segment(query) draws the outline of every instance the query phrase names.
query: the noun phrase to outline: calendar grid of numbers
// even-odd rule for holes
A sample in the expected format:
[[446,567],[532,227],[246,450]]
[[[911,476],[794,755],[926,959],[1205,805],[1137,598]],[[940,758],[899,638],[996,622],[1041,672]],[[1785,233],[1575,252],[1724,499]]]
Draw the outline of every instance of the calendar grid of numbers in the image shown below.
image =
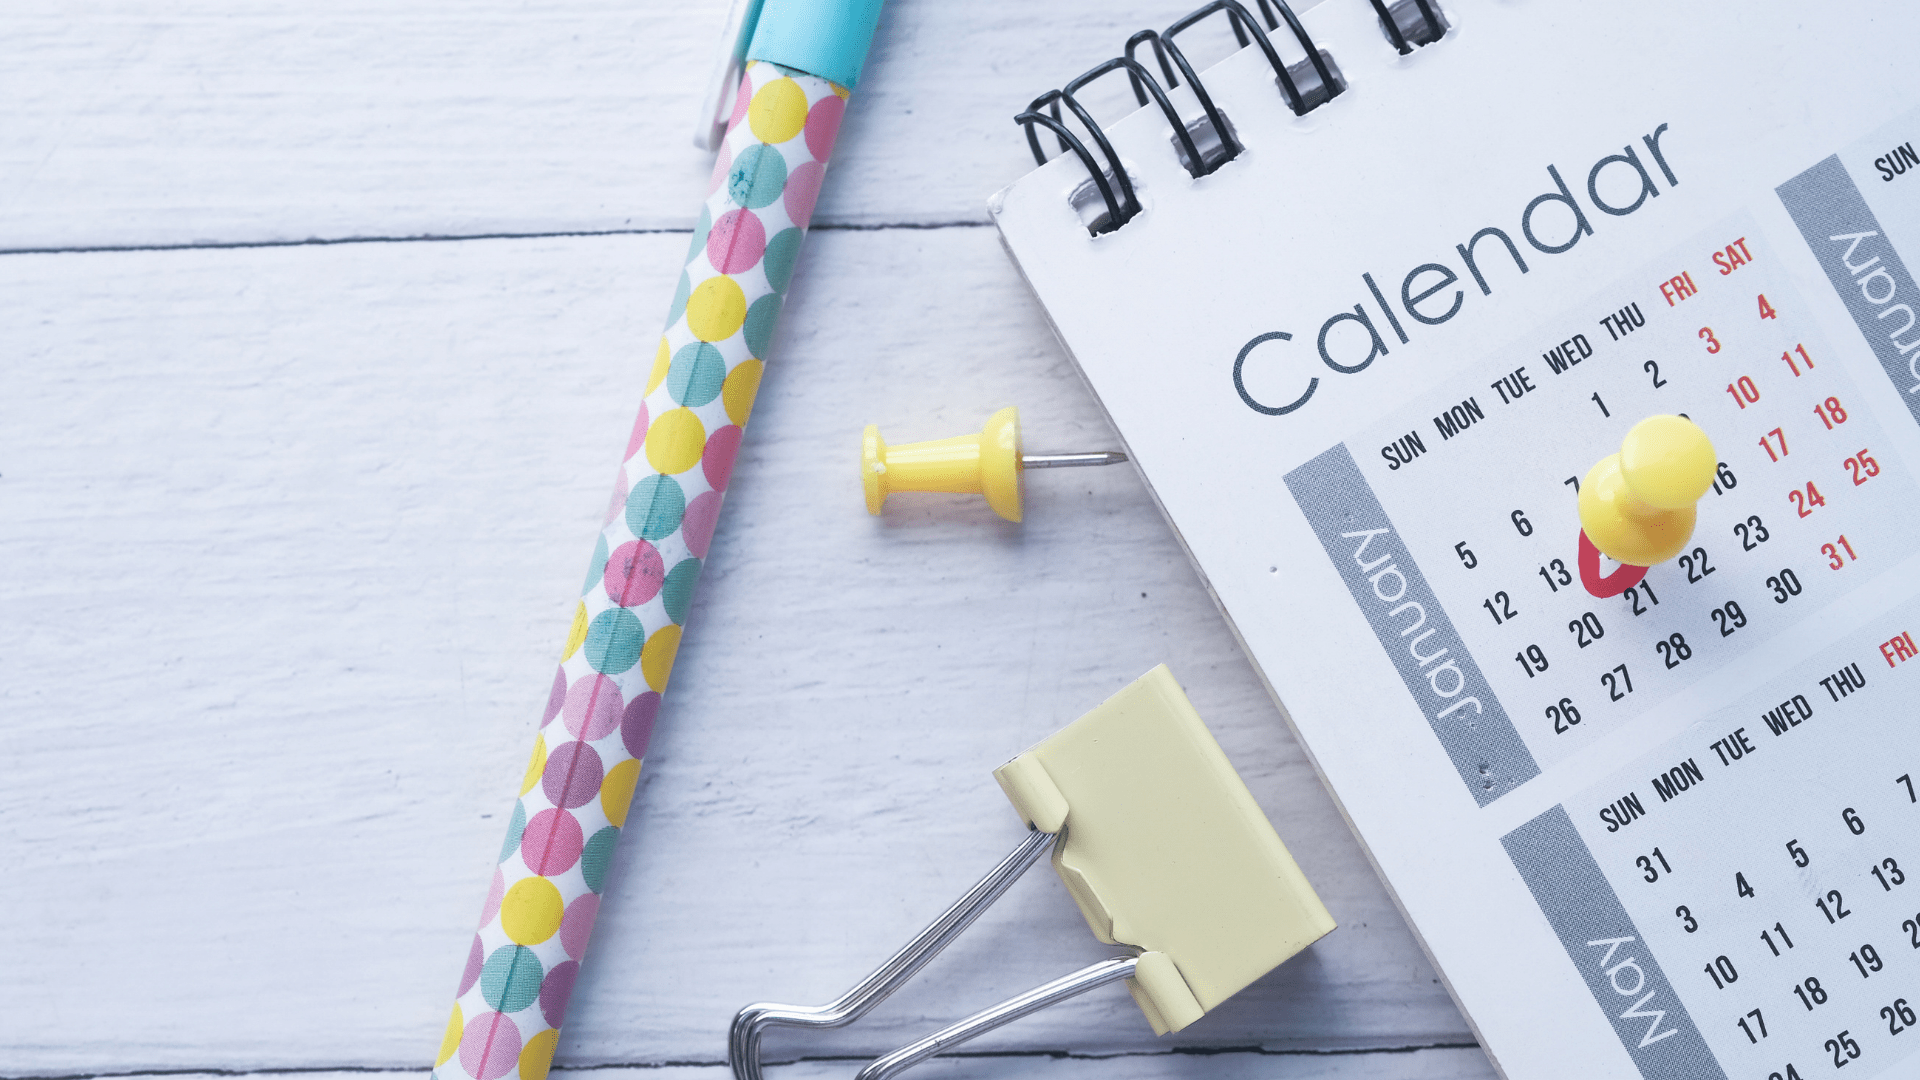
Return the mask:
[[1647,1075],[1815,1078],[1846,1067],[1869,1076],[1920,1051],[1914,1011],[1920,1008],[1920,859],[1919,749],[1914,741],[1914,626],[1920,626],[1920,604],[1910,603],[1551,810],[1506,836],[1505,846],[1601,1006]]
[[[1597,293],[1591,305],[1522,339],[1532,351],[1494,358],[1402,412],[1288,474],[1289,487],[1476,798],[1483,805],[1693,683],[1873,572],[1920,550],[1920,488],[1893,458],[1875,451],[1886,439],[1828,349],[1752,220],[1735,217],[1648,263],[1643,272]],[[1616,449],[1630,425],[1655,412],[1687,414],[1713,438],[1721,462],[1687,550],[1617,595],[1599,596],[1615,564],[1581,567],[1575,501],[1586,470]],[[1498,501],[1454,498],[1446,477],[1499,476]],[[1549,448],[1516,456],[1514,446]]]
[[[1288,473],[1286,485],[1477,803],[1485,807],[1920,550],[1920,486],[1894,457],[1859,388],[1837,362],[1757,221],[1737,214],[1677,245],[1516,346]],[[1915,600],[1502,837],[1502,846],[1644,1077],[1808,1079],[1840,1068],[1871,1076],[1920,1052],[1920,881],[1920,800],[1908,661],[1919,658]],[[1639,418],[1662,412],[1689,416],[1714,438],[1719,464],[1686,551],[1622,589],[1619,565],[1580,547],[1575,504],[1581,480]],[[1863,201],[1833,197],[1835,158],[1806,174],[1818,183],[1806,240],[1843,236],[1828,265],[1836,286],[1887,265],[1892,268],[1848,303],[1862,331],[1879,330],[1881,304],[1912,281]],[[1497,474],[1501,501],[1451,499],[1443,477]],[[1881,359],[1890,377],[1920,385],[1895,334]]]

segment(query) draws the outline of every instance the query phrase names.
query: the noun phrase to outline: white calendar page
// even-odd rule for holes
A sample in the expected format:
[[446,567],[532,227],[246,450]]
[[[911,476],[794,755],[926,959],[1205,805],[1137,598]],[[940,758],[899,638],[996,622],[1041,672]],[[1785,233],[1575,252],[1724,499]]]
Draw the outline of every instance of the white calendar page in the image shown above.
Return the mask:
[[[1335,462],[1366,485],[1428,583],[1462,641],[1538,769],[1548,771],[1794,623],[1796,616],[1861,584],[1861,551],[1886,568],[1920,551],[1920,492],[1864,400],[1752,218],[1736,214],[1651,260],[1645,269],[1598,291],[1585,310],[1544,324],[1528,340],[1553,343],[1552,360],[1506,348],[1292,474],[1322,473]],[[1614,597],[1586,588],[1567,525],[1586,466],[1617,450],[1624,425],[1656,413],[1683,413],[1716,434],[1721,466],[1687,550]],[[1347,502],[1337,500],[1315,515],[1328,524],[1327,555],[1361,584],[1356,600],[1386,631],[1382,647],[1404,656],[1429,684],[1443,664],[1434,623],[1422,625],[1391,577],[1375,585],[1367,568],[1387,551],[1388,534],[1348,537]],[[1499,477],[1494,503],[1435,496],[1455,477]],[[1486,791],[1502,778],[1480,774],[1477,760],[1468,779]],[[1515,446],[1556,446],[1556,453],[1515,455]],[[1601,559],[1598,574],[1609,576],[1617,564]],[[1488,716],[1470,705],[1455,715]]]
[[[1920,9],[1855,3],[1700,5],[1460,2],[1448,37],[1403,59],[1389,49],[1364,2],[1331,0],[1303,18],[1351,88],[1303,119],[1286,111],[1264,55],[1248,48],[1202,74],[1243,152],[1209,177],[1187,177],[1155,108],[1107,125],[1145,209],[1116,232],[1090,238],[1070,198],[1087,173],[1068,153],[993,198],[1004,238],[1254,660],[1498,1066],[1510,1078],[1920,1076],[1920,813],[1913,677],[1920,595],[1920,294],[1901,256],[1920,251],[1920,94],[1908,86]],[[1622,591],[1609,560],[1581,561],[1576,485],[1637,420],[1661,412],[1687,413],[1712,436],[1722,465],[1686,552]],[[1185,87],[1172,96],[1189,121],[1201,111]]]

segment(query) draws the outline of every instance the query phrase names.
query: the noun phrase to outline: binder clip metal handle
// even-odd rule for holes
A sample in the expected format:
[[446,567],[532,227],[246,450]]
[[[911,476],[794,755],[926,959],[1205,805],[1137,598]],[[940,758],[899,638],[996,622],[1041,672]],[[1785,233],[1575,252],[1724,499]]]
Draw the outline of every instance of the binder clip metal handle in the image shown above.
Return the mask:
[[736,1015],[729,1034],[729,1059],[736,1080],[761,1080],[760,1039],[767,1026],[838,1027],[858,1019],[919,971],[1051,848],[1054,868],[1098,939],[1126,951],[969,1016],[869,1063],[856,1080],[884,1080],[951,1047],[1065,999],[1122,979],[1157,1035],[1180,1030],[1335,927],[1334,922],[1164,664],[1056,734],[996,770],[994,776],[1030,831],[1020,845],[920,934],[844,995],[825,1006],[750,1005]]
[[1055,1004],[1112,982],[1134,977],[1141,960],[1139,956],[1120,956],[1101,961],[977,1013],[873,1061],[857,1075],[856,1080],[886,1080],[903,1070],[996,1028]]
[[763,1080],[760,1058],[760,1041],[767,1027],[837,1028],[855,1022],[908,981],[970,925],[1049,850],[1058,836],[1032,829],[1013,851],[921,932],[848,991],[823,1006],[800,1006],[772,1003],[754,1003],[738,1011],[730,1027],[728,1054],[735,1080]]

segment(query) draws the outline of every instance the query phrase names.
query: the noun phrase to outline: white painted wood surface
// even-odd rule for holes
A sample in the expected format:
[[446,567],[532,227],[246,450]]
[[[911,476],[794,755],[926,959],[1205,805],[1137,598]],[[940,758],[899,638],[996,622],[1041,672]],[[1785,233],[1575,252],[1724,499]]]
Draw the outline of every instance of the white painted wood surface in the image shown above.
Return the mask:
[[[435,1046],[686,238],[684,231],[709,166],[684,138],[720,9],[627,3],[78,4],[22,0],[0,15],[0,314],[0,899],[15,924],[0,990],[0,1075],[45,1076],[172,1070],[417,1069]],[[564,1038],[559,1063],[678,1080],[719,1078],[726,1020],[746,1001],[830,998],[926,921],[1018,838],[989,770],[1159,661],[1170,662],[1343,928],[1182,1035],[1155,1041],[1122,991],[1099,992],[981,1040],[990,1055],[925,1066],[928,1077],[1489,1077],[1491,1071],[1134,474],[1128,468],[1035,475],[1023,528],[962,497],[905,497],[880,521],[861,511],[853,462],[864,422],[902,440],[968,431],[995,406],[1020,403],[1033,448],[1102,448],[1113,436],[987,227],[899,228],[981,220],[984,195],[1025,168],[1013,109],[1180,8],[895,2],[843,135],[820,220],[875,228],[821,231],[808,243]],[[817,1037],[770,1036],[770,1060],[868,1055],[1104,954],[1051,874],[1034,871],[919,981],[858,1026]],[[560,231],[577,237],[29,254],[23,250]],[[851,1074],[851,1059],[776,1069],[794,1079]]]
[[[1487,1075],[1484,1055],[1476,1048],[1416,1049],[1400,1053],[1278,1052],[1121,1054],[1054,1058],[1048,1057],[984,1055],[933,1059],[912,1073],[918,1080],[968,1080],[988,1076],[996,1080],[1143,1080],[1168,1076],[1212,1080],[1352,1080],[1379,1075],[1375,1061],[1389,1055],[1395,1064],[1391,1075],[1404,1080],[1476,1080]],[[723,1063],[655,1066],[615,1065],[595,1068],[590,1075],[597,1080],[731,1080]],[[781,1080],[846,1080],[856,1062],[829,1061],[800,1063],[770,1071]],[[317,1071],[300,1074],[302,1080],[365,1080],[366,1072]],[[177,1073],[178,1080],[211,1080],[232,1074]],[[406,1074],[388,1074],[426,1077],[425,1069]]]
[[[0,134],[0,246],[6,249],[324,238],[683,228],[711,165],[689,143],[726,9],[722,0],[677,4],[631,0],[346,0],[317,6],[289,0],[172,0],[145,4],[104,0],[11,0],[0,15],[0,99],[8,103]],[[1118,7],[1079,0],[1039,7],[1019,0],[950,4],[907,0],[889,5],[815,218],[816,225],[986,221],[984,197],[1032,166],[1012,117],[1029,99],[1117,52],[1134,29],[1171,22],[1186,6],[1148,0]],[[1224,54],[1196,44],[1196,59]]]

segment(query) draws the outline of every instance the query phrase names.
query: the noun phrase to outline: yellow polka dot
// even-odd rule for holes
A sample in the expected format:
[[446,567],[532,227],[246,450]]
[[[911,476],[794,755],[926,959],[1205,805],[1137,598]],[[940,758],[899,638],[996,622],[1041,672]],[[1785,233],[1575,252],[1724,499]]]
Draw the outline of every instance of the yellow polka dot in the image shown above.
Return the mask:
[[589,622],[584,601],[576,604],[576,610],[563,653],[562,662],[571,658],[578,650],[584,642],[588,629]]
[[829,81],[829,85],[835,95],[844,101],[850,98],[850,89]]
[[677,625],[667,625],[647,639],[643,648],[641,660],[642,673],[649,687],[659,693],[664,691],[677,651],[681,636],[681,627]]
[[520,794],[525,795],[539,782],[543,774],[547,759],[547,750],[543,735],[536,735],[536,742],[521,785]]
[[671,355],[667,339],[663,336],[660,341],[653,366],[649,375],[644,394],[650,395],[655,391],[665,378],[669,370],[671,361]]
[[556,1048],[559,1030],[550,1028],[537,1034],[527,1041],[518,1059],[518,1080],[546,1080]]
[[790,78],[781,78],[769,82],[754,93],[748,112],[748,121],[755,136],[766,143],[776,145],[790,140],[803,129],[808,113],[808,101],[804,90]]
[[652,422],[645,440],[645,452],[649,464],[662,474],[675,475],[687,471],[699,463],[706,440],[706,432],[698,416],[686,408],[676,408],[664,413]]
[[500,914],[502,928],[509,938],[520,945],[531,946],[551,938],[559,928],[565,909],[559,891],[547,878],[533,877],[520,880],[508,890],[501,903]]
[[641,762],[637,759],[629,759],[616,765],[605,774],[600,799],[603,810],[611,824],[615,826],[624,826],[635,786],[641,770]]
[[725,340],[740,330],[746,316],[747,304],[741,287],[730,277],[720,275],[705,280],[693,289],[686,308],[686,316],[690,331],[700,340],[714,342]]
[[464,1026],[462,1010],[456,1002],[453,1009],[435,1060],[436,1068],[448,1062],[456,1052],[460,1043]]
[[750,358],[737,365],[727,376],[723,384],[722,399],[726,413],[732,423],[738,426],[744,426],[748,420],[759,386],[765,365],[760,359]]

